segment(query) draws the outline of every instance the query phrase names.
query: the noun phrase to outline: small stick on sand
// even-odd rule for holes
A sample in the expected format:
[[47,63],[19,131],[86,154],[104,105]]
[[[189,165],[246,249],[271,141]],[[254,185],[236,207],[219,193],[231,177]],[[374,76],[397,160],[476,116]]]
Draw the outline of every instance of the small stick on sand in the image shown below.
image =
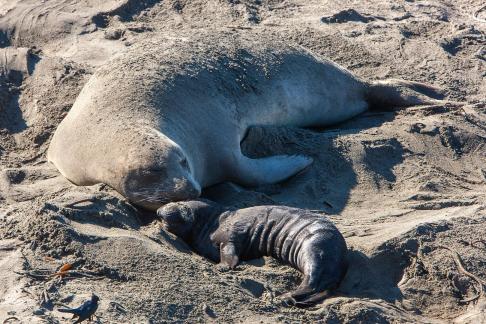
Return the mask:
[[42,279],[51,278],[56,276],[77,277],[84,277],[89,278],[95,280],[103,279],[105,277],[98,275],[94,274],[83,271],[71,270],[61,272],[57,272],[53,274],[51,273],[44,273],[47,271],[43,270],[31,270],[33,271],[28,271],[18,272],[14,271],[14,273],[21,275],[26,275],[31,277],[35,279]]
[[66,208],[76,209],[75,205],[86,202],[93,202],[93,199],[91,198],[85,198],[87,199],[83,199],[64,205],[65,209]]
[[231,26],[224,26],[224,27],[232,29],[236,29],[251,30],[252,28],[253,27],[241,26],[233,26],[229,25]]
[[125,314],[127,311],[125,307],[119,303],[114,301],[110,301],[112,302],[109,302],[109,305],[114,309],[120,312]]
[[436,247],[445,249],[451,252],[452,253],[452,257],[456,266],[460,273],[461,273],[474,280],[478,283],[479,286],[477,295],[470,298],[461,300],[461,302],[468,303],[476,300],[483,296],[484,296],[484,285],[486,285],[486,282],[482,280],[482,279],[471,273],[467,271],[464,267],[462,260],[460,256],[456,251],[451,248],[441,245],[439,245]]
[[41,302],[41,306],[43,305],[47,305],[51,303],[51,300],[49,295],[47,289],[44,289],[41,294],[41,299],[40,297]]
[[473,18],[478,21],[481,22],[486,23],[486,20],[484,19],[482,19],[478,17],[480,12],[486,9],[486,5],[483,5],[483,6],[477,9],[473,14]]
[[478,240],[470,242],[470,245],[477,248],[481,248],[480,247],[475,245],[478,243],[484,244],[483,245],[483,247],[486,247],[486,241],[484,240]]

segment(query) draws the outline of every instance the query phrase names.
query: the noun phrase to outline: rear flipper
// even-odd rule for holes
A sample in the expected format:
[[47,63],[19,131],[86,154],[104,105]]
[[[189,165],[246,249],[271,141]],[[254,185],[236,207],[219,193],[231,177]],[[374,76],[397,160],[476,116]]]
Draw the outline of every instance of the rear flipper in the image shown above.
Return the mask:
[[319,303],[332,295],[330,290],[317,291],[309,287],[298,288],[298,289],[290,293],[288,293],[280,297],[284,305],[289,306],[294,306],[303,308],[310,307]]
[[432,105],[449,103],[447,101],[443,100],[445,96],[442,90],[427,84],[416,82],[391,79],[390,80],[369,82],[366,96],[371,109],[383,110],[387,110],[418,105]]
[[298,307],[308,307],[316,304],[331,296],[332,292],[336,289],[344,276],[347,266],[345,259],[346,251],[346,246],[344,240],[340,234],[334,237],[329,232],[323,231],[321,235],[316,235],[306,246],[304,250],[300,250],[299,255],[301,260],[305,261],[300,268],[304,275],[302,282],[296,290],[283,296],[283,302],[287,304],[294,305]]
[[242,155],[237,164],[236,169],[231,171],[235,174],[230,175],[233,180],[240,184],[247,186],[256,186],[268,184],[273,184],[285,180],[306,168],[313,162],[313,159],[309,157],[298,155],[279,155],[256,159],[251,159]]

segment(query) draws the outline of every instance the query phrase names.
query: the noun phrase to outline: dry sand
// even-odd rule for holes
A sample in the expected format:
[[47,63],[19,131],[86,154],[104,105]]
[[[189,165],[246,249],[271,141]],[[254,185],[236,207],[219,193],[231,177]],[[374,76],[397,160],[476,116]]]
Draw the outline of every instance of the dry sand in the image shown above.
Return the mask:
[[[333,0],[198,0],[134,1],[0,0],[0,322],[63,323],[68,317],[56,310],[59,305],[76,306],[93,292],[102,298],[96,320],[101,323],[233,322],[424,323],[486,323],[486,296],[470,301],[486,282],[486,165],[486,11],[483,0],[369,1]],[[426,82],[445,89],[450,100],[468,102],[465,106],[418,107],[398,112],[369,112],[336,127],[323,129],[253,128],[243,146],[247,156],[260,156],[282,153],[304,153],[316,159],[310,170],[281,184],[248,190],[227,184],[206,190],[205,196],[232,206],[279,204],[314,209],[327,213],[343,233],[350,248],[350,268],[335,297],[308,310],[280,307],[277,296],[299,284],[299,273],[268,258],[241,265],[236,271],[221,272],[211,263],[192,253],[184,243],[163,231],[153,215],[137,210],[106,186],[74,187],[46,162],[45,153],[54,130],[70,108],[83,85],[96,68],[117,53],[155,34],[173,38],[196,33],[203,29],[270,34],[308,48],[335,61],[366,79],[400,78]],[[78,270],[93,276],[61,280],[28,276],[27,271],[43,269],[53,272],[68,261]],[[478,277],[481,284],[460,271],[452,258],[458,252],[466,270]]]

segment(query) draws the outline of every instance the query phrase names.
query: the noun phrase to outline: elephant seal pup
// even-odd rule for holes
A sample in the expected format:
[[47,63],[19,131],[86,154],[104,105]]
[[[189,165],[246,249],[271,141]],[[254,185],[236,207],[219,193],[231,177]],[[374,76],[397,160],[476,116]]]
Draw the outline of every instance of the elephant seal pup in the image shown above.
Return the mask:
[[248,158],[241,153],[240,143],[251,125],[283,125],[300,127],[323,126],[342,122],[367,110],[369,106],[407,106],[432,102],[414,90],[431,90],[425,85],[403,81],[369,82],[361,80],[343,68],[304,49],[265,35],[244,34],[240,35],[212,31],[187,38],[154,38],[134,46],[97,70],[85,85],[71,109],[54,134],[48,152],[48,158],[68,180],[78,185],[90,185],[102,182],[114,188],[134,204],[153,210],[171,201],[194,199],[199,196],[202,188],[225,181],[232,181],[244,186],[255,186],[280,182],[304,169],[312,163],[310,156],[280,155],[256,159]]
[[200,255],[233,269],[242,260],[248,260],[266,256],[271,256],[303,272],[303,280],[296,290],[283,296],[284,302],[300,306],[310,306],[326,298],[332,289],[337,287],[347,269],[345,260],[347,249],[344,238],[335,226],[325,217],[307,210],[280,206],[259,206],[227,211],[216,203],[204,199],[184,202],[173,202],[162,207],[156,212],[162,219],[167,230],[183,239]]

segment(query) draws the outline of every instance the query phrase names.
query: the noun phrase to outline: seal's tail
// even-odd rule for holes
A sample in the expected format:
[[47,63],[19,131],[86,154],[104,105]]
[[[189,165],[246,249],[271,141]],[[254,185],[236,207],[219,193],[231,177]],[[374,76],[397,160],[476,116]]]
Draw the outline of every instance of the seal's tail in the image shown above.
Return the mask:
[[389,110],[418,105],[428,105],[445,104],[443,92],[439,89],[423,83],[409,81],[390,79],[391,80],[369,82],[368,86],[367,99],[371,109],[376,110]]

